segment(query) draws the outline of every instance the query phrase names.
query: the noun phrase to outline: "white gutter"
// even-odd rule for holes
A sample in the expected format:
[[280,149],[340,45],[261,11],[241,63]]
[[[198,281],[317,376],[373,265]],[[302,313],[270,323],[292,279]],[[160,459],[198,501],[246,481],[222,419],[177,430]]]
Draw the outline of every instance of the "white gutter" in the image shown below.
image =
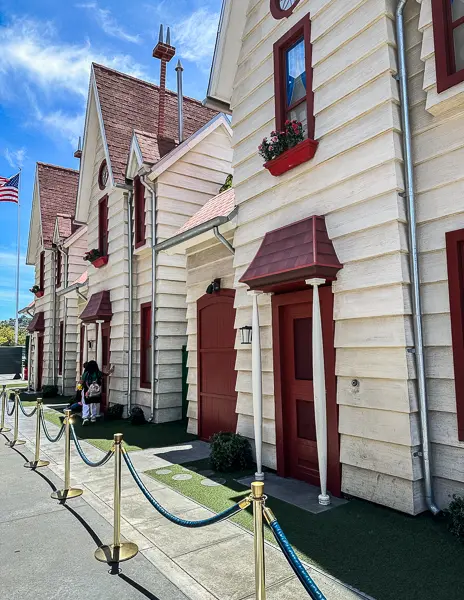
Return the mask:
[[[67,319],[67,298],[65,294],[64,299],[63,324],[62,351],[62,356],[61,358],[62,362],[61,366],[62,374],[62,395],[65,396],[65,380],[66,348],[66,341]],[[64,250],[62,246],[57,245],[56,248],[61,253],[64,258],[64,285],[67,286],[68,284],[69,257],[68,252]],[[56,273],[55,275],[55,286],[56,284]],[[58,294],[56,292],[56,297]]]
[[406,186],[406,199],[408,207],[408,215],[410,258],[412,286],[413,316],[419,409],[422,444],[422,458],[425,494],[426,507],[434,514],[438,514],[440,510],[435,503],[433,490],[431,466],[431,449],[428,418],[428,403],[425,371],[421,297],[415,207],[415,191],[412,146],[412,136],[409,111],[409,102],[407,85],[408,81],[403,13],[407,0],[399,0],[396,10],[396,23],[399,69],[398,78],[400,86],[400,100],[403,125],[404,167]]

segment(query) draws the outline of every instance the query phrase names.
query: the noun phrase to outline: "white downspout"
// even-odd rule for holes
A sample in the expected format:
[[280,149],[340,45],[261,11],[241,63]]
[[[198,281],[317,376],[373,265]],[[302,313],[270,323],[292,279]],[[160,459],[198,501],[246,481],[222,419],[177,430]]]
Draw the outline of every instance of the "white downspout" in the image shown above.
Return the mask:
[[263,424],[262,380],[262,368],[261,347],[258,296],[262,292],[252,291],[248,293],[252,296],[252,384],[255,448],[257,468],[255,475],[255,480],[260,481],[264,481],[264,474],[262,470],[262,448],[263,442],[262,438]]
[[417,239],[415,205],[415,191],[412,146],[412,135],[410,122],[408,90],[407,86],[408,80],[403,13],[407,0],[399,0],[396,11],[396,25],[399,69],[398,78],[400,86],[400,100],[403,125],[404,166],[406,185],[406,199],[408,207],[408,217],[412,294],[413,316],[419,411],[422,443],[422,458],[424,479],[425,499],[428,509],[434,514],[438,514],[440,510],[435,503],[433,491],[431,461],[431,449],[428,418],[428,404],[424,356],[424,346],[422,322],[422,312]]
[[33,336],[29,334],[28,357],[28,390],[30,393],[31,389],[31,374],[32,366],[31,362],[32,354],[32,348]]
[[[65,376],[66,354],[66,346],[67,324],[67,310],[68,306],[67,301],[67,297],[65,294],[64,299],[63,322],[63,329],[62,352],[62,363],[61,367],[62,373],[62,383],[61,390],[63,397],[65,394]],[[64,273],[63,284],[64,288],[68,287],[68,270],[69,260],[68,251],[65,251],[61,246],[57,246],[58,251],[61,252],[64,259],[63,263],[64,265]]]
[[85,322],[84,325],[84,335],[83,356],[82,361],[84,365],[84,363],[88,362],[88,326]]
[[38,383],[38,371],[39,365],[38,358],[39,360],[38,353],[39,355],[38,350],[39,345],[38,340],[38,332],[34,332],[34,390],[37,391]]
[[97,320],[96,322],[98,327],[97,334],[97,338],[96,359],[97,363],[100,370],[102,369],[103,354],[102,333],[102,324],[105,322],[101,320]]
[[128,264],[129,296],[129,321],[128,325],[129,329],[128,344],[128,376],[127,399],[128,415],[130,416],[132,404],[133,369],[132,358],[133,360],[133,249],[133,226],[132,203],[132,199],[133,193],[132,192],[126,193],[128,216]]
[[321,492],[318,498],[320,504],[324,506],[329,505],[331,501],[327,491],[327,476],[328,454],[327,414],[326,397],[324,350],[323,343],[322,324],[319,294],[319,286],[325,283],[325,279],[314,278],[316,279],[305,280],[307,285],[311,285],[313,289],[312,318],[312,344],[313,366],[313,382],[314,404],[318,462]]

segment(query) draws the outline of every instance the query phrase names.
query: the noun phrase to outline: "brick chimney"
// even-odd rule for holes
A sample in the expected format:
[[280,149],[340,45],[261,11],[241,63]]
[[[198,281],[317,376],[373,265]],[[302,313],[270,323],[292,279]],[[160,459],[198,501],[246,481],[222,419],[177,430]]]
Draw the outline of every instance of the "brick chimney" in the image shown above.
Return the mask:
[[164,41],[164,34],[163,25],[160,26],[159,40],[153,51],[153,56],[161,61],[160,80],[159,103],[158,128],[158,137],[165,137],[165,118],[166,96],[166,78],[167,64],[175,55],[176,50],[171,44],[170,27],[167,28],[167,32],[166,41]]

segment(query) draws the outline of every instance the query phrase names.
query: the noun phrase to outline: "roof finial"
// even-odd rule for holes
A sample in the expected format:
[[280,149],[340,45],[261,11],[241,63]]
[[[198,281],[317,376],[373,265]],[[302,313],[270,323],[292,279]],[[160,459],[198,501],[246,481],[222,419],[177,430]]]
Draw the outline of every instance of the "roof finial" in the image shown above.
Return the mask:
[[81,136],[80,135],[79,138],[78,142],[78,146],[77,150],[74,153],[74,157],[78,159],[80,159],[82,156],[81,138]]
[[159,43],[163,43],[164,41],[164,33],[163,24],[160,25],[159,38]]
[[171,33],[170,28],[168,25],[167,30],[166,44],[169,46],[171,45]]

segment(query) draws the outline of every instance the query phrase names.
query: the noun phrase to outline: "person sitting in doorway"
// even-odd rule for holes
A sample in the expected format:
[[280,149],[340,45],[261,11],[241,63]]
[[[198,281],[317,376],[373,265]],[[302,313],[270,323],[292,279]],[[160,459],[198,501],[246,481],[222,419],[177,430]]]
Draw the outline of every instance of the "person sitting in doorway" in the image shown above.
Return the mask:
[[102,390],[103,376],[110,375],[114,372],[114,366],[110,366],[108,373],[101,372],[96,361],[92,361],[87,362],[81,379],[82,385],[82,424],[85,425],[90,421],[94,423],[99,413],[99,408],[102,397]]

